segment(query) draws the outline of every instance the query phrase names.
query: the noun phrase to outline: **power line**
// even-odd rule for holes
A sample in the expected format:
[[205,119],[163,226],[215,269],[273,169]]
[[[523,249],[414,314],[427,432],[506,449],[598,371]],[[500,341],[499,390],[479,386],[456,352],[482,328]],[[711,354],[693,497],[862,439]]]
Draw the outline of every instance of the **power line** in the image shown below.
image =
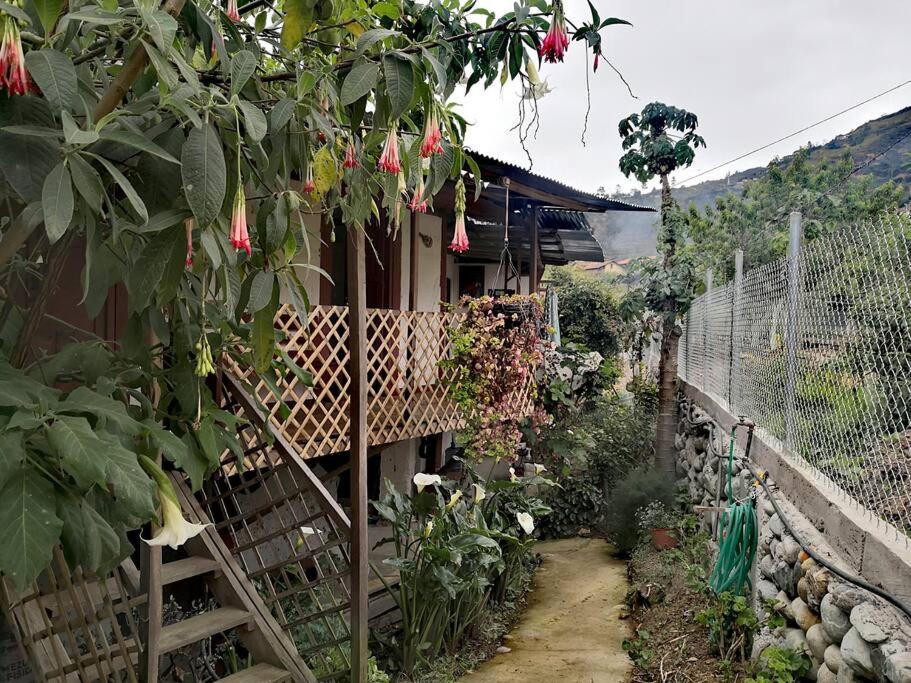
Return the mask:
[[759,147],[690,177],[679,183],[682,185],[696,179],[771,147],[779,143],[794,137],[875,100],[899,89],[911,83],[911,79],[903,82],[877,94],[849,107],[791,133]]

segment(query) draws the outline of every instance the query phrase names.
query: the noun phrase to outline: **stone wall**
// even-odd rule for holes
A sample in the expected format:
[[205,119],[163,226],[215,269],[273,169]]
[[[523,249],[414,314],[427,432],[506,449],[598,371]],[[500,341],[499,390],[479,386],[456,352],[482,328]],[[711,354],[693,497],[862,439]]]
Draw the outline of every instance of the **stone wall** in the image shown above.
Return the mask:
[[[756,500],[760,539],[753,571],[754,596],[757,612],[763,614],[769,601],[786,618],[787,626],[772,633],[766,628],[754,639],[753,657],[759,657],[771,644],[805,651],[814,663],[809,679],[822,683],[849,683],[868,681],[911,683],[911,622],[901,612],[878,597],[839,578],[808,556],[790,533],[762,489],[752,487],[752,475],[741,463],[737,452],[733,472],[733,495],[739,501],[751,496]],[[727,505],[726,491],[727,441],[713,417],[697,406],[681,411],[682,417],[676,438],[678,485],[687,489],[695,505],[715,507],[720,477],[721,481],[720,507]],[[802,539],[829,562],[853,575],[851,562],[833,549],[845,546],[845,538],[833,538],[837,533],[818,529],[798,509],[781,491],[776,491],[775,499],[788,523]],[[714,514],[702,514],[702,527],[711,532]]]

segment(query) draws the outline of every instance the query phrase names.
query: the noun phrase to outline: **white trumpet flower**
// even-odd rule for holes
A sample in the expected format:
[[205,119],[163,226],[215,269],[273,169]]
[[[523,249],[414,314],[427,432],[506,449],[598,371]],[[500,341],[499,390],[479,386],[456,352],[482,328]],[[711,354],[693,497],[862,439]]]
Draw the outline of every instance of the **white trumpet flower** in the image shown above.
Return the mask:
[[418,473],[413,476],[413,481],[417,488],[418,493],[421,493],[426,486],[435,485],[440,485],[442,481],[440,476],[423,473]]
[[531,534],[535,528],[533,518],[528,512],[519,512],[516,516],[519,524],[526,534]]
[[546,467],[544,465],[535,463],[537,464],[534,464],[534,471],[536,475],[540,475],[544,472],[546,471]]
[[481,485],[476,483],[474,486],[475,488],[474,503],[478,504],[483,501],[486,497],[486,491]]
[[451,496],[446,508],[450,510],[455,507],[455,506],[461,498],[463,496],[463,492],[460,490],[456,490]]
[[518,480],[515,470],[512,466],[509,469],[510,481],[513,482],[517,482]]
[[140,455],[140,463],[156,483],[163,521],[163,525],[151,539],[141,539],[151,546],[167,546],[176,550],[188,540],[200,534],[209,524],[197,524],[188,522],[183,516],[176,494],[170,481],[162,470],[152,460]]

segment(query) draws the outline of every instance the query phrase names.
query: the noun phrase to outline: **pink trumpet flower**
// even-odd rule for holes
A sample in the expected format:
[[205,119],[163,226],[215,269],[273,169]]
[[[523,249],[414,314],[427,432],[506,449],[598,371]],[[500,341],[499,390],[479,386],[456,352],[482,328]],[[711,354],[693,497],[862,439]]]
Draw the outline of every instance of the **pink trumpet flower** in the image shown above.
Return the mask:
[[226,15],[234,22],[239,22],[241,18],[239,12],[237,4],[237,0],[228,0]]
[[422,173],[415,186],[414,193],[408,207],[411,211],[421,213],[426,213],[428,209],[428,204],[426,199],[421,199],[425,191],[425,187]]
[[0,89],[6,89],[10,95],[25,95],[32,87],[29,76],[25,66],[20,34],[16,18],[6,15],[3,19],[3,31],[2,44],[0,44]]
[[316,186],[313,177],[312,165],[308,165],[305,181],[303,187],[304,193],[312,194],[316,190]]
[[185,267],[188,269],[192,268],[193,264],[193,232],[195,225],[195,221],[192,217],[185,220],[185,225],[187,244],[187,249],[185,263]]
[[539,49],[539,53],[544,60],[551,63],[562,62],[569,45],[569,38],[565,26],[561,4],[557,3],[555,5],[553,17],[550,27]]
[[434,154],[442,154],[444,151],[441,144],[442,136],[435,108],[431,105],[426,114],[420,156],[424,158],[428,158]]
[[378,162],[378,169],[388,173],[399,173],[402,169],[401,161],[399,157],[397,127],[397,121],[390,124],[382,153]]
[[355,147],[353,143],[349,141],[346,152],[343,164],[343,168],[348,169],[353,169],[358,167],[359,163],[357,159]]
[[230,241],[233,247],[237,250],[242,250],[246,252],[248,256],[251,254],[251,246],[250,239],[247,227],[246,206],[245,194],[242,184],[239,184],[237,190],[233,206],[230,233]]
[[467,235],[465,221],[466,199],[465,187],[463,180],[459,178],[455,190],[455,200],[454,204],[455,212],[455,229],[453,239],[449,246],[450,250],[456,253],[465,253],[469,248],[469,243]]

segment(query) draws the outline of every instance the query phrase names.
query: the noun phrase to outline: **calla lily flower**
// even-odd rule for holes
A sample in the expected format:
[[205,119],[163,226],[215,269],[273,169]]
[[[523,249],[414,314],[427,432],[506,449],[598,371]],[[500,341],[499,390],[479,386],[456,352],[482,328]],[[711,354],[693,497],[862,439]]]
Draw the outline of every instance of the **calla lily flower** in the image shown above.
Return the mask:
[[460,490],[456,490],[451,496],[449,501],[446,506],[447,509],[450,510],[455,507],[455,506],[462,497],[464,493]]
[[535,528],[532,516],[526,512],[519,512],[516,516],[519,524],[526,534],[531,534]]
[[532,465],[534,466],[534,471],[536,475],[539,475],[546,471],[546,467],[544,465],[535,463],[537,464]]
[[483,501],[486,497],[486,492],[484,488],[479,484],[474,484],[475,489],[474,502],[476,505]]
[[419,494],[421,493],[426,486],[439,485],[443,482],[439,475],[434,475],[423,473],[418,473],[413,476],[413,481],[416,486]]
[[510,481],[512,482],[516,482],[519,480],[513,467],[509,468]]
[[433,521],[429,518],[425,526],[423,534],[424,538],[429,538],[433,528]]
[[151,539],[141,539],[151,546],[168,546],[176,550],[188,540],[200,534],[209,524],[196,524],[188,522],[183,516],[176,494],[170,481],[158,465],[145,456],[140,456],[139,461],[144,470],[150,475],[155,482],[164,524]]

